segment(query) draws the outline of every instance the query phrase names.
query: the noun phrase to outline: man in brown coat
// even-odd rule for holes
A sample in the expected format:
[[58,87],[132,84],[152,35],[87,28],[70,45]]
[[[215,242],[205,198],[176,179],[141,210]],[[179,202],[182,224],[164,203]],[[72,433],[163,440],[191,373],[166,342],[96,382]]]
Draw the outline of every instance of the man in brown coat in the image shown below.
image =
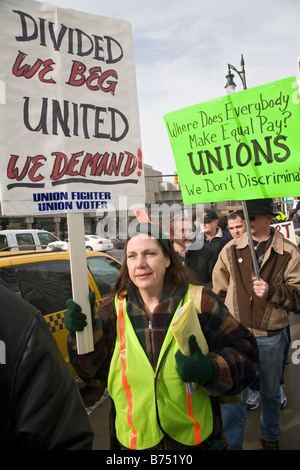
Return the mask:
[[[221,252],[213,272],[213,290],[225,304],[238,320],[247,327],[255,334],[260,353],[260,363],[259,367],[261,402],[261,420],[260,429],[263,448],[268,450],[279,449],[280,423],[280,380],[281,376],[284,350],[287,343],[286,327],[289,323],[289,312],[300,313],[300,251],[296,246],[270,227],[273,216],[273,206],[272,199],[247,200],[251,231],[258,262],[260,279],[256,279],[253,269],[248,237],[246,233],[228,243]],[[225,405],[223,414],[224,426],[227,430],[227,436],[232,443],[233,448],[238,449],[242,448],[242,444],[246,418],[246,406],[237,412],[237,407],[246,403]],[[240,422],[239,429],[234,428],[234,415],[239,417]]]

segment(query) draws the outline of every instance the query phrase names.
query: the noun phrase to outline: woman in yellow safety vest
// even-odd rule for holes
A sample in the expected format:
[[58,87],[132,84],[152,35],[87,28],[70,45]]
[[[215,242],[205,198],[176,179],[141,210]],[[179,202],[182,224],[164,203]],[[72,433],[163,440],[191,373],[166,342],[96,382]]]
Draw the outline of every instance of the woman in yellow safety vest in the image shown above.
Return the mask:
[[[112,401],[111,424],[111,448],[144,449],[226,449],[226,438],[222,430],[220,410],[220,397],[237,395],[255,379],[258,352],[254,336],[231,315],[227,309],[209,289],[194,286],[190,272],[181,263],[168,238],[152,224],[138,224],[126,243],[126,256],[112,294],[94,315],[93,324],[95,350],[85,355],[77,355],[75,332],[84,328],[86,317],[78,304],[71,299],[67,302],[65,325],[69,329],[68,344],[70,360],[80,377],[87,382],[97,377],[107,382],[109,394]],[[195,312],[196,325],[189,326],[192,316],[185,322],[186,312]],[[184,327],[176,328],[178,321]]]

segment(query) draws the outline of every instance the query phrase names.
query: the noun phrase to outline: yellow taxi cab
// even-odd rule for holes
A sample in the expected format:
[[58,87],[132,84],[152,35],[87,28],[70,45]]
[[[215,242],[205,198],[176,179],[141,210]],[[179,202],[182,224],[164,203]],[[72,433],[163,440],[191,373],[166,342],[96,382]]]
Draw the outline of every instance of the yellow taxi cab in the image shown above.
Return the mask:
[[[64,326],[64,317],[67,299],[72,298],[72,291],[70,267],[70,251],[55,251],[45,250],[43,251],[28,251],[0,252],[0,283],[12,290],[33,305],[41,312],[53,335],[61,352],[73,374],[76,378],[76,373],[70,363],[67,348],[67,339],[68,331]],[[87,251],[87,272],[90,290],[95,291],[96,301],[96,306],[100,305],[104,298],[108,296],[111,288],[115,281],[121,267],[121,263],[106,253]]]

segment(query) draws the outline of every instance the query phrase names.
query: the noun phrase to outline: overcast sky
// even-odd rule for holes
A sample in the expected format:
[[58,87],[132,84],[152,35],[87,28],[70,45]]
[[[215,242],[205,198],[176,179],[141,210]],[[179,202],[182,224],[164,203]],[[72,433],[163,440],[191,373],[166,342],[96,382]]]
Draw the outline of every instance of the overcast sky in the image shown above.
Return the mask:
[[[50,0],[46,3],[54,4],[62,8],[70,8],[107,17],[123,19],[131,23],[134,45],[143,155],[144,162],[166,174],[173,173],[176,169],[169,140],[163,118],[166,113],[224,96],[228,62],[240,70],[240,57],[244,54],[247,84],[248,88],[261,85],[284,78],[297,75],[297,63],[300,56],[300,35],[299,28],[300,4],[299,0],[212,0],[115,0]],[[240,79],[236,76],[237,91],[242,89]]]

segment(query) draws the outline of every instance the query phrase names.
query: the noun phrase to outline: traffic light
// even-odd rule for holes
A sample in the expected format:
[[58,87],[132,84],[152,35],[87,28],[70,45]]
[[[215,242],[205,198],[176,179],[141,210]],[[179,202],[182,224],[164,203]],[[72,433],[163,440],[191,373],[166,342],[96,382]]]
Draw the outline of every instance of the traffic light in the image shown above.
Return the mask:
[[176,172],[174,172],[174,184],[178,185],[177,184],[179,183],[178,178],[178,173]]

